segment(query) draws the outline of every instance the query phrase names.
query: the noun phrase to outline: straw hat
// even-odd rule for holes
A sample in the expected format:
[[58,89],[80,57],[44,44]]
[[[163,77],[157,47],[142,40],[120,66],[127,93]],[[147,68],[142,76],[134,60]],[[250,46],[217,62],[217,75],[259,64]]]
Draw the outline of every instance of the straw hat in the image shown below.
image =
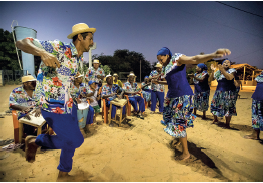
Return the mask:
[[161,63],[160,65],[159,61],[155,66],[156,67],[163,67]]
[[105,76],[104,80],[107,81],[107,78],[112,76],[110,73],[109,74]]
[[99,60],[97,59],[96,58],[93,62],[93,63],[97,63],[100,64]]
[[134,73],[131,72],[127,77],[134,76],[136,77]]
[[26,75],[28,76],[23,76],[22,79],[22,83],[32,81],[36,81],[36,79],[31,75]]
[[116,73],[113,74],[114,78],[116,75],[118,78],[118,74]]
[[75,24],[72,28],[72,33],[67,36],[68,39],[72,39],[75,35],[86,32],[92,32],[92,33],[96,32],[96,28],[89,28],[89,26],[87,24],[83,23],[78,23],[80,24]]
[[83,77],[85,75],[81,74],[77,76],[76,74],[75,78]]

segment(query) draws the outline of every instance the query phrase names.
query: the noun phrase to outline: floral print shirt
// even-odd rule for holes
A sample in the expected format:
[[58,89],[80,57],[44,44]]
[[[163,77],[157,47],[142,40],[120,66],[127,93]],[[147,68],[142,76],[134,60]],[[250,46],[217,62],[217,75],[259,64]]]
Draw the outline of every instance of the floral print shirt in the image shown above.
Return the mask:
[[177,65],[177,60],[184,54],[179,53],[175,53],[170,60],[170,61],[167,66],[162,68],[161,77],[161,78],[165,78],[167,74],[173,70]]
[[[15,88],[11,93],[9,99],[9,109],[12,110],[14,110],[10,107],[13,105],[17,105],[27,107],[35,107],[36,105],[36,101],[35,103],[36,98],[36,94],[35,91],[33,91],[32,98],[31,97],[27,95],[27,93],[22,86],[21,87]],[[21,111],[17,111],[18,118],[19,118],[24,114]]]
[[[149,86],[144,87],[144,89],[148,89],[151,90],[151,85],[147,85]],[[144,82],[141,83],[141,88],[147,84]]]
[[[118,91],[118,93],[122,91],[122,90],[119,85],[115,84],[113,84],[111,88],[110,88],[108,84],[107,84],[102,87],[101,96],[103,97],[105,95],[109,95],[113,93],[117,93]],[[109,97],[106,99],[110,101],[113,100],[118,96],[116,95],[112,97]]]
[[[194,75],[194,76],[198,78],[202,78],[203,76],[208,75],[207,69],[206,71],[205,69],[202,73],[198,74],[198,77],[196,72]],[[198,81],[197,81],[194,77],[193,80],[194,84],[198,84],[200,82]]]
[[263,70],[260,75],[258,75],[255,79],[255,81],[259,82],[263,82]]
[[[133,82],[133,87],[130,83],[130,81],[129,83],[128,81],[124,83],[123,86],[123,90],[129,92],[139,92],[140,90],[139,86],[138,85],[136,82]],[[129,98],[130,97],[134,96],[132,94],[128,94]],[[135,94],[139,96],[141,95],[137,94]]]
[[[156,84],[152,83],[151,87],[153,91],[162,92],[166,91],[165,90],[165,89],[163,84]],[[160,74],[156,71],[158,70],[153,70],[152,72],[151,70],[151,74],[150,72],[149,78],[151,78],[157,75],[158,75]],[[160,78],[159,76],[158,81],[161,81],[161,77]]]
[[[214,73],[214,78],[218,81],[223,79],[224,78],[226,77],[220,72],[222,71],[218,70]],[[226,72],[230,74],[234,72],[235,72],[237,71],[233,68],[231,68],[226,71]]]
[[90,80],[97,82],[95,83],[99,83],[102,82],[101,79],[100,79],[96,76],[101,76],[105,77],[105,74],[103,69],[99,67],[96,71],[94,68],[95,67],[90,67],[87,71],[85,77],[86,79],[87,77],[89,81]]
[[76,97],[77,98],[81,99],[80,98],[79,95],[81,94],[79,93],[87,94],[89,88],[85,83],[81,83],[78,89],[73,83],[73,86],[71,87],[71,91],[70,93],[73,99],[74,104],[77,105]]
[[64,43],[58,40],[50,41],[42,41],[32,38],[27,38],[36,46],[47,51],[56,57],[61,65],[61,68],[52,68],[45,65],[42,60],[39,68],[37,78],[36,93],[39,100],[36,105],[41,105],[43,110],[50,112],[61,114],[69,114],[72,112],[73,100],[70,94],[70,85],[73,83],[74,77],[77,74],[79,63],[84,61],[82,56],[78,58],[78,53],[75,46],[72,42],[70,44]]

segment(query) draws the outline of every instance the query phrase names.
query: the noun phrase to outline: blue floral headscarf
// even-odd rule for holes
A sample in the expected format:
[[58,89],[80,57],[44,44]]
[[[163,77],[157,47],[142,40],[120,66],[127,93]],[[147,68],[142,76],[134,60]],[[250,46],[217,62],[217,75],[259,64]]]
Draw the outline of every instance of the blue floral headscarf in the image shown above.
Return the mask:
[[197,65],[198,67],[202,69],[203,70],[201,71],[206,70],[208,69],[206,65],[203,63],[201,63]]
[[168,55],[172,56],[172,54],[170,50],[166,47],[161,48],[157,53],[157,57],[159,55]]

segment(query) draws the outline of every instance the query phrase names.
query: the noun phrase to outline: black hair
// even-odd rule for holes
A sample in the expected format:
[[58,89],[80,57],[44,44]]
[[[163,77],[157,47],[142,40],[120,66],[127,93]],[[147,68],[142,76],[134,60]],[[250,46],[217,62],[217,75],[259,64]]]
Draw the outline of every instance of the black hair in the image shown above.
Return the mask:
[[[91,32],[83,32],[85,33],[80,33],[82,36],[84,40],[85,40],[85,39],[88,34],[89,33],[93,33]],[[73,37],[73,42],[75,42],[77,40],[78,36],[78,34]]]

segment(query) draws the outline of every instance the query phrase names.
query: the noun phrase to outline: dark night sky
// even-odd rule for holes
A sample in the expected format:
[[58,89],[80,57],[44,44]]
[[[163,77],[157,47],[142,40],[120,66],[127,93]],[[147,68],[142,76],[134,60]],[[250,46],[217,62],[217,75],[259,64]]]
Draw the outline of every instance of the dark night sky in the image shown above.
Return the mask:
[[[249,12],[259,15],[257,16],[235,9],[213,1],[179,1],[168,1],[164,2],[152,1],[118,1],[112,2],[106,1],[81,1],[77,2],[65,1],[52,2],[30,1],[26,2],[20,1],[15,2],[3,1],[0,4],[0,27],[11,32],[11,25],[13,20],[17,20],[19,26],[29,27],[37,30],[37,38],[41,40],[51,40],[58,39],[64,42],[71,42],[66,36],[71,33],[73,25],[77,23],[86,23],[91,27],[98,28],[93,38],[97,45],[97,49],[93,50],[93,54],[113,55],[113,52],[117,49],[125,49],[142,53],[148,61],[153,62],[157,61],[156,54],[159,49],[164,46],[168,47],[174,53],[182,53],[189,56],[195,55],[201,52],[208,53],[214,52],[218,48],[229,48],[233,53],[228,57],[231,61],[239,63],[246,63],[263,69],[263,2],[257,1],[253,2],[237,1],[222,1],[224,3]],[[88,52],[83,55],[88,62]]]

